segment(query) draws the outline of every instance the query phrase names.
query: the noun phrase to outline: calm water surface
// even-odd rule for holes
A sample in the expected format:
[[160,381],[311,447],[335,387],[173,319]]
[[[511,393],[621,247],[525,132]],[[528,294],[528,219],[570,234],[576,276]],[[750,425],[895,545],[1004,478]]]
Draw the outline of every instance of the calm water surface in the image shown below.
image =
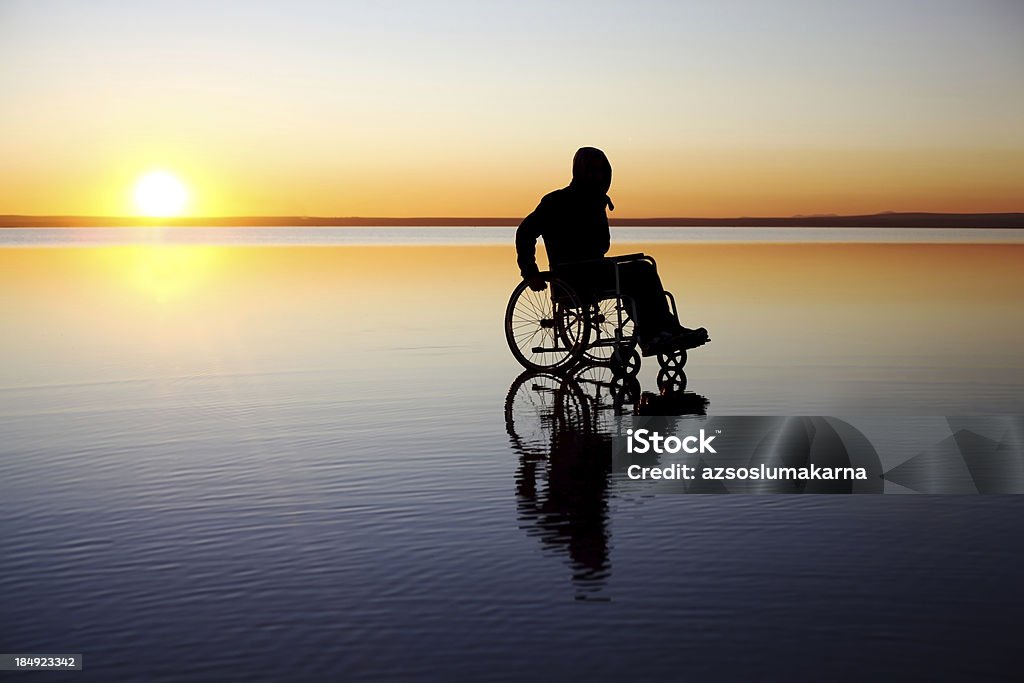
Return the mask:
[[[203,233],[127,239],[101,231],[0,235],[0,306],[5,324],[0,346],[0,652],[83,652],[84,673],[38,675],[47,680],[294,680],[426,678],[442,680],[854,679],[892,674],[909,678],[1016,679],[1024,504],[1015,497],[813,497],[639,495],[607,474],[601,440],[554,448],[544,439],[544,379],[524,378],[505,346],[500,323],[517,274],[510,246],[464,236],[412,245],[404,235],[323,245],[321,230],[276,233],[272,239],[212,228]],[[706,325],[715,341],[691,355],[687,382],[715,414],[834,414],[919,415],[1024,413],[1024,245],[1016,232],[944,240],[911,230],[879,239],[803,230],[747,236],[679,231],[656,242],[625,231],[613,233],[616,252],[652,252],[688,323]],[[655,367],[642,369],[641,388],[656,392]]]

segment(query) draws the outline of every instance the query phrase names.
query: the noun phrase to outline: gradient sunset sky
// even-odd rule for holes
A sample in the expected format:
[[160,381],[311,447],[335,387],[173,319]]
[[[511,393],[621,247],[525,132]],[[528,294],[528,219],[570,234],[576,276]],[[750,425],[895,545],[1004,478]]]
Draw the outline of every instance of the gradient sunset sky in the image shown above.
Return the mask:
[[1024,3],[1019,0],[702,1],[652,2],[171,2],[0,0],[0,214],[133,215],[132,186],[145,171],[167,168],[181,178],[192,193],[187,212],[194,215],[525,216],[542,194],[567,183],[575,148],[591,144],[607,151],[615,171],[611,193],[621,217],[774,215],[900,211],[1024,211]]

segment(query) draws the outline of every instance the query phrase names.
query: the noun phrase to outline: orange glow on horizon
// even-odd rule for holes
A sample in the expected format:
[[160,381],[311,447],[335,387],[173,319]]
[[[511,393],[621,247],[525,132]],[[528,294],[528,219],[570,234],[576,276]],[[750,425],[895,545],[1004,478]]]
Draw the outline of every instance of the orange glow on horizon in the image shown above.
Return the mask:
[[0,74],[7,105],[0,115],[0,214],[131,217],[141,212],[129,189],[157,161],[187,182],[188,205],[154,199],[145,214],[205,216],[522,217],[549,191],[567,185],[574,150],[587,144],[605,150],[613,166],[614,217],[717,217],[896,212],[1024,212],[1024,90],[1013,87],[1021,74],[1021,2],[952,3],[926,13],[912,0],[867,0],[858,3],[742,2],[727,12],[714,3],[603,3],[586,12],[551,12],[546,3],[524,0],[480,12],[473,3],[440,3],[405,14],[380,3],[313,3],[302,11],[272,3],[246,13],[246,30],[240,31],[232,12],[213,12],[208,3],[71,3],[56,10],[45,3],[14,3],[0,21],[0,59],[13,66]]
[[[259,166],[237,165],[212,155],[207,161],[180,153],[174,158],[175,178],[187,178],[189,182],[159,180],[141,203],[136,186],[147,172],[141,164],[114,164],[106,175],[77,164],[54,170],[49,183],[32,173],[9,174],[0,166],[0,214],[107,216],[208,216],[521,217],[530,212],[545,193],[568,184],[572,149],[537,151],[537,159],[523,159],[495,168],[486,160],[471,155],[434,161],[428,156],[402,159],[364,159],[350,155],[332,166],[323,153],[291,150]],[[611,218],[779,216],[802,214],[869,214],[887,211],[916,211],[968,213],[1024,211],[1024,153],[1011,150],[787,150],[698,148],[676,152],[606,148],[615,170],[610,193],[617,207]]]

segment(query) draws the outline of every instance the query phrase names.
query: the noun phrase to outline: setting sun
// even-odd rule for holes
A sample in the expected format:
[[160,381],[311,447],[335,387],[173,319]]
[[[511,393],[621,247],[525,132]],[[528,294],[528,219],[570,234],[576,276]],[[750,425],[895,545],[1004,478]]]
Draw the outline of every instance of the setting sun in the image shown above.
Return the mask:
[[168,217],[182,214],[188,199],[188,191],[184,184],[174,175],[165,171],[153,171],[141,177],[135,185],[134,196],[136,207],[142,215],[154,217]]

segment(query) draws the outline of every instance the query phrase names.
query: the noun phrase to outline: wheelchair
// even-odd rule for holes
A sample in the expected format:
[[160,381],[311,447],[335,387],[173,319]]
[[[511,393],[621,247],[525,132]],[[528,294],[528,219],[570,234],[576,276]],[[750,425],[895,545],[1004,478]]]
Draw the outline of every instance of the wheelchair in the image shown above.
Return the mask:
[[[621,292],[619,270],[623,264],[638,261],[646,261],[656,268],[654,258],[641,253],[576,262],[566,266],[609,265],[614,269],[615,288],[611,289],[592,289],[576,288],[554,270],[539,273],[548,287],[541,292],[533,291],[525,279],[514,289],[507,305],[504,323],[506,340],[513,355],[524,368],[531,371],[568,371],[581,363],[610,365],[614,371],[633,376],[639,373],[641,358],[637,349],[638,341],[635,331],[636,310],[633,301]],[[686,349],[677,349],[658,354],[658,361],[663,370],[680,372],[687,359]],[[674,296],[665,290],[671,313],[679,321]]]

